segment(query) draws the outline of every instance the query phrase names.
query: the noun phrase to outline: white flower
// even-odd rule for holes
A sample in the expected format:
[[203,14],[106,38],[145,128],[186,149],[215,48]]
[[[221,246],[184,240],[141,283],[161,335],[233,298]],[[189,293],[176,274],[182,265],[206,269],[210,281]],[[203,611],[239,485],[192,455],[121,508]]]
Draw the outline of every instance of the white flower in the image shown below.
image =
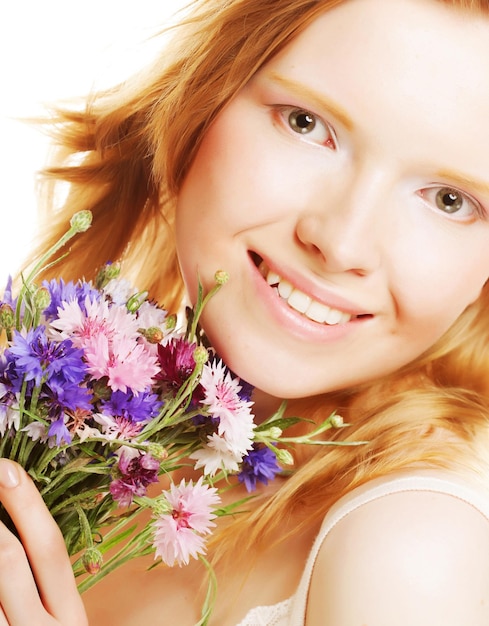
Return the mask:
[[40,422],[35,421],[29,424],[21,430],[26,433],[34,442],[38,440],[42,443],[48,442],[48,429],[45,425]]
[[147,329],[148,328],[155,327],[160,328],[165,335],[167,333],[166,324],[167,312],[148,301],[144,301],[139,308],[137,312],[137,319],[140,327]]
[[[0,435],[3,437],[6,431],[12,427],[17,431],[20,425],[20,416],[18,400],[20,394],[15,394],[15,401],[11,402],[10,401],[0,405]],[[9,392],[6,386],[2,383],[0,383],[0,400],[6,396],[8,397]],[[9,399],[13,398],[13,394]]]
[[225,438],[220,436],[216,433],[208,436],[208,441],[205,447],[196,451],[189,455],[192,460],[196,460],[195,469],[204,468],[204,475],[214,476],[218,470],[223,470],[231,472],[235,472],[239,470],[239,464],[242,460],[244,453],[237,452],[231,448]]
[[110,297],[115,304],[120,305],[125,305],[129,298],[137,293],[137,289],[130,284],[126,279],[114,278],[107,283],[103,289],[103,292]]

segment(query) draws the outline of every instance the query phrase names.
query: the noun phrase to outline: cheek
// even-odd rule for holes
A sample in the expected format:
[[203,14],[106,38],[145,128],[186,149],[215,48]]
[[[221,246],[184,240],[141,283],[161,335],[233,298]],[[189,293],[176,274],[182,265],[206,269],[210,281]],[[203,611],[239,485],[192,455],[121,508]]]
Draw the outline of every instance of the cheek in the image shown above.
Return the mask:
[[409,330],[408,334],[415,343],[426,344],[422,350],[427,348],[438,340],[456,321],[468,306],[478,299],[485,281],[485,275],[481,273],[480,267],[471,271],[451,271],[436,271],[432,268],[425,267],[424,273],[411,275],[403,284],[403,288],[397,299],[399,319],[402,325]]
[[401,318],[417,321],[420,327],[430,332],[440,328],[439,336],[448,329],[468,306],[478,299],[489,274],[489,224],[482,221],[474,223],[456,223],[416,203],[408,208],[398,220],[397,229],[391,234],[386,253],[390,255],[388,280]]

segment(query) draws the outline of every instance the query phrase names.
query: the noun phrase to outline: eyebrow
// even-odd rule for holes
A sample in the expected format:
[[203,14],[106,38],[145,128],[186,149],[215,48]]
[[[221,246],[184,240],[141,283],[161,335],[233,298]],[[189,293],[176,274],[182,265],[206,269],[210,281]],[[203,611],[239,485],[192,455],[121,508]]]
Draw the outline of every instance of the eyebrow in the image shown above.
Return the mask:
[[353,130],[354,125],[351,119],[346,112],[324,95],[319,93],[310,87],[302,83],[290,79],[271,71],[267,76],[271,81],[286,89],[299,97],[307,99],[316,108],[326,110],[333,114],[347,130]]
[[455,171],[447,170],[441,170],[436,173],[437,176],[450,181],[455,185],[459,185],[464,188],[473,189],[482,194],[489,195],[489,183],[470,178],[471,177],[459,173]]

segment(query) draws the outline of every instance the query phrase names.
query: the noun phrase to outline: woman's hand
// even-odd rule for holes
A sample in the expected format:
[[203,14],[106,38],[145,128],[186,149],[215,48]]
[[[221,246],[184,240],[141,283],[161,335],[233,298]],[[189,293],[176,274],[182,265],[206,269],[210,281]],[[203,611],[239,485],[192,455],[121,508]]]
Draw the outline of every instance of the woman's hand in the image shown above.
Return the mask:
[[20,537],[21,542],[2,524],[0,524],[0,626],[86,626],[88,622],[82,602],[77,590],[70,562],[61,532],[45,506],[39,493],[28,475],[20,466],[6,459],[0,459],[0,500],[14,522]]

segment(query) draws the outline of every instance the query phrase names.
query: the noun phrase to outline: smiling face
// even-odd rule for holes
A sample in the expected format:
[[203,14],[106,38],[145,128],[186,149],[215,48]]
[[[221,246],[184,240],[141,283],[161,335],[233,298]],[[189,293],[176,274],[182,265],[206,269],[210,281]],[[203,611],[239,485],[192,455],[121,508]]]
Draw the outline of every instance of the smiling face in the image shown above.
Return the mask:
[[209,304],[203,316],[204,329],[220,355],[236,373],[267,393],[281,397],[303,397],[337,389],[385,375],[410,362],[434,344],[478,295],[489,274],[489,80],[489,19],[457,11],[434,0],[365,0],[361,2],[348,1],[319,17],[278,55],[268,62],[225,108],[208,131],[180,191],[177,210],[177,247],[183,274],[192,299],[196,295],[197,272],[208,288],[217,269],[225,269],[232,278]]

